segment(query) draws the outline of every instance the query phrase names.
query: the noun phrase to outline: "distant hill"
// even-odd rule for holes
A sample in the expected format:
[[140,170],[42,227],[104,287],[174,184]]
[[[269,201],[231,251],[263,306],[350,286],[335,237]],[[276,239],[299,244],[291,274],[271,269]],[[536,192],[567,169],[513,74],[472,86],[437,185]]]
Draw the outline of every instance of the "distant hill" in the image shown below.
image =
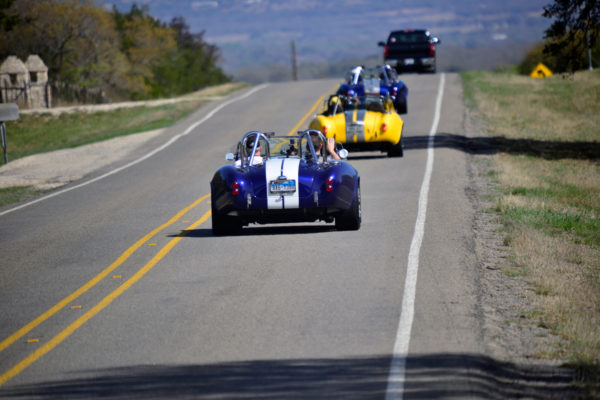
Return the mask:
[[[334,64],[348,60],[376,60],[381,58],[381,48],[376,45],[378,41],[385,40],[390,29],[425,28],[440,38],[438,70],[457,70],[481,68],[493,68],[499,65],[518,62],[528,47],[543,39],[543,32],[551,22],[541,16],[543,9],[552,0],[505,0],[501,2],[494,0],[452,0],[434,0],[426,2],[419,0],[390,1],[386,0],[204,0],[187,1],[146,0],[150,14],[166,22],[177,16],[183,16],[193,32],[205,31],[204,40],[221,48],[224,70],[233,75],[259,68],[272,67],[272,74],[279,75],[277,69],[290,67],[291,41],[296,41],[298,63],[310,65],[325,63]],[[106,4],[114,4],[121,10],[129,10],[132,0],[105,0]]]

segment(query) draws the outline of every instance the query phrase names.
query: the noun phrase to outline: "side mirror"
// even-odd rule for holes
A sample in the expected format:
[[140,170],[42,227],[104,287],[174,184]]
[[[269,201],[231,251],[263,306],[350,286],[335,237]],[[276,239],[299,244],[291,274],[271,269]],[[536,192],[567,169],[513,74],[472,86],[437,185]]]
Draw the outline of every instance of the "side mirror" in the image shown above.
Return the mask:
[[339,150],[338,155],[339,155],[341,159],[347,159],[349,152],[348,154],[348,150],[344,149],[340,149],[342,150]]
[[378,44],[378,46],[383,47],[385,47],[385,42],[381,41],[379,41]]
[[232,153],[227,153],[225,156],[226,161],[230,161],[230,162],[235,160],[234,154]]

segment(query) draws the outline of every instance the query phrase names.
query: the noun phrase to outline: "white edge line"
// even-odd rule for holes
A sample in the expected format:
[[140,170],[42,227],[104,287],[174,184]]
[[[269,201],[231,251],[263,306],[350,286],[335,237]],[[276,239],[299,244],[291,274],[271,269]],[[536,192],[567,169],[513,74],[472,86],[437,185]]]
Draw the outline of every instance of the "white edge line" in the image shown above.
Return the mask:
[[435,108],[435,114],[429,134],[427,153],[427,162],[419,197],[417,217],[412,240],[409,252],[400,319],[398,326],[390,368],[385,400],[397,399],[403,399],[407,358],[414,314],[417,278],[419,263],[419,255],[424,233],[428,196],[434,160],[434,139],[439,123],[446,74],[442,73],[439,84]]
[[201,119],[192,124],[181,133],[174,136],[164,144],[141,157],[127,164],[94,178],[77,185],[64,189],[60,190],[10,209],[0,212],[0,217],[12,212],[16,211],[48,199],[65,193],[85,186],[93,183],[126,169],[143,161],[166,148],[182,137],[187,135],[200,125],[209,119],[226,106],[235,102],[243,99],[268,86],[268,84],[262,84],[252,89],[246,93],[237,97],[235,97],[217,106]]

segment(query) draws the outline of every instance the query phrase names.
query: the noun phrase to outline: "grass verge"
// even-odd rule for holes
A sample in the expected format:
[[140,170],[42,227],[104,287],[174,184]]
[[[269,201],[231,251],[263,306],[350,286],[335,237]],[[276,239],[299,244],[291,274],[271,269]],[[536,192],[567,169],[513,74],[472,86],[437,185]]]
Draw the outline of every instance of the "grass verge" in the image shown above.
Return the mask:
[[586,71],[574,75],[537,79],[516,75],[485,72],[470,72],[462,74],[467,104],[485,124],[489,140],[497,151],[492,159],[492,175],[500,188],[495,199],[495,211],[500,215],[504,226],[505,241],[513,253],[505,274],[522,277],[529,282],[540,308],[537,318],[554,333],[567,340],[568,346],[557,348],[554,353],[538,356],[568,360],[578,371],[589,398],[600,398],[600,128],[600,71]]
[[35,188],[31,186],[15,186],[17,187],[0,188],[0,207],[31,199],[43,193],[43,191]]

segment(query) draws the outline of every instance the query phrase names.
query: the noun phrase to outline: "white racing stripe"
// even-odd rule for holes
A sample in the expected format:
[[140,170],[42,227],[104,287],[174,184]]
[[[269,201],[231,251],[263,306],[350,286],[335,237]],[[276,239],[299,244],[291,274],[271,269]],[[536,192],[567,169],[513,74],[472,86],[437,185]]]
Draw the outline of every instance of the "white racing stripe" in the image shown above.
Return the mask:
[[410,338],[414,314],[419,256],[424,233],[429,188],[432,174],[434,157],[434,138],[438,128],[445,81],[445,76],[442,72],[440,79],[438,90],[434,117],[428,138],[427,160],[425,172],[421,188],[418,205],[417,219],[409,252],[401,312],[390,368],[386,393],[386,400],[403,400],[406,376],[406,363],[408,355]]
[[[265,176],[267,187],[267,201],[268,209],[284,209],[299,208],[299,180],[298,182],[300,160],[292,158],[285,158],[281,159],[273,159],[267,160],[265,168]],[[270,182],[277,179],[282,176],[284,176],[289,180],[294,179],[296,183],[296,190],[291,194],[285,195],[275,194],[271,194],[269,190],[270,186]]]

